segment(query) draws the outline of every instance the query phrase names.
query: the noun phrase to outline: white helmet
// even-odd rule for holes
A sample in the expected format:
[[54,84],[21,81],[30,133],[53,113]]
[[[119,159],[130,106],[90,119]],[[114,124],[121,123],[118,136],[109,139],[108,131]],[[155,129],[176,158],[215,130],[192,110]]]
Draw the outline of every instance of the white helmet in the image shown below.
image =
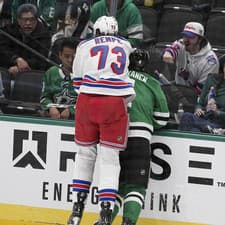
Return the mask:
[[113,17],[106,16],[102,16],[98,18],[94,24],[94,36],[99,35],[116,35],[118,32],[118,24],[115,18]]

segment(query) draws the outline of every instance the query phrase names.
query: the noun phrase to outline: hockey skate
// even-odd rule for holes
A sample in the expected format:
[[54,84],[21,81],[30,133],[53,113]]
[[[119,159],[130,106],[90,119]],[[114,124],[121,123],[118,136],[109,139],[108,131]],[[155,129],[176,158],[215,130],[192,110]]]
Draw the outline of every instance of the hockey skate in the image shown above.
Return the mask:
[[98,221],[93,224],[96,225],[111,225],[112,221],[112,210],[110,208],[110,203],[108,202],[102,202],[101,205],[100,217]]
[[67,225],[79,225],[81,220],[84,209],[84,203],[87,197],[87,193],[81,192],[80,191],[77,195],[78,202],[75,202],[73,206],[72,214],[70,216],[68,220]]
[[135,225],[130,219],[125,217],[125,219],[124,217],[121,225]]

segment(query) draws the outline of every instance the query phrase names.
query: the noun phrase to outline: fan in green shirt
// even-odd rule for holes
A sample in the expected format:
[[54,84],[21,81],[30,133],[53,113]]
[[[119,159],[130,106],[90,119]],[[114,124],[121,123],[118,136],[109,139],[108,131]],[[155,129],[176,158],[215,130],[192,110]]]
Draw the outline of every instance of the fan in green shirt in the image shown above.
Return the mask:
[[[116,19],[118,23],[119,29],[119,34],[129,40],[129,41],[133,47],[137,47],[138,46],[142,43],[143,39],[143,26],[141,14],[136,6],[132,1],[133,0],[118,0],[118,5],[116,15]],[[102,16],[107,15],[107,17],[110,13],[110,0],[100,0],[96,2],[96,3],[92,5],[90,18],[88,30],[87,35],[89,37],[91,37],[93,29],[93,25],[98,18]]]
[[59,53],[59,57],[62,63],[62,67],[60,68],[56,66],[52,66],[45,74],[43,78],[43,85],[40,103],[42,104],[43,114],[52,118],[57,119],[73,119],[74,115],[74,106],[76,102],[77,95],[73,88],[72,81],[70,78],[70,74],[72,71],[72,65],[76,49],[78,43],[71,38],[64,38],[61,44]]

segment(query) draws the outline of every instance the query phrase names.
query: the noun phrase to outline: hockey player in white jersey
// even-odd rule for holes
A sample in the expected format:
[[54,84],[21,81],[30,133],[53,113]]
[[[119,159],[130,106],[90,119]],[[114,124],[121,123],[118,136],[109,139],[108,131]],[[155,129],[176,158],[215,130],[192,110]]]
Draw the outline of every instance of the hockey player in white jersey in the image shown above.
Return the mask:
[[[81,219],[93,177],[94,168],[97,157],[99,158],[99,183],[98,188],[100,215],[99,219],[94,225],[111,225],[112,219],[112,212],[118,188],[120,168],[119,159],[119,151],[126,149],[128,126],[129,121],[127,111],[127,102],[132,100],[135,95],[132,79],[129,78],[128,74],[129,56],[133,49],[127,40],[117,36],[118,28],[118,24],[114,17],[102,16],[94,23],[94,38],[83,41],[77,48],[77,50],[73,65],[73,74],[72,78],[75,90],[79,93],[76,106],[75,127],[75,141],[79,148],[76,156],[73,181],[73,203],[73,210],[68,222],[69,225],[76,225],[80,224]],[[97,152],[97,143],[100,145]]]

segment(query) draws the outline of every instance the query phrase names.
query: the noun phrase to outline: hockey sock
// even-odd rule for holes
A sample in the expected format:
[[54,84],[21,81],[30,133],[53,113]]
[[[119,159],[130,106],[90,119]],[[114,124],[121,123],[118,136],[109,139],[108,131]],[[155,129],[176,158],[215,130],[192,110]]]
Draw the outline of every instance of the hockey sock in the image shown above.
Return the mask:
[[142,209],[144,205],[144,201],[146,192],[144,186],[138,185],[133,185],[125,184],[127,193],[124,198],[124,204],[123,213],[123,217],[129,218],[135,225],[140,215]]
[[103,201],[109,201],[110,203],[110,209],[113,210],[116,197],[118,189],[119,177],[120,170],[119,157],[119,151],[105,146],[101,145],[98,153],[99,161],[99,199],[100,203]]
[[82,192],[89,193],[89,191],[93,177],[93,173],[96,159],[96,155],[97,155],[95,146],[90,146],[86,147],[80,146],[75,159],[73,186],[73,202],[78,202],[77,195],[77,193]]

